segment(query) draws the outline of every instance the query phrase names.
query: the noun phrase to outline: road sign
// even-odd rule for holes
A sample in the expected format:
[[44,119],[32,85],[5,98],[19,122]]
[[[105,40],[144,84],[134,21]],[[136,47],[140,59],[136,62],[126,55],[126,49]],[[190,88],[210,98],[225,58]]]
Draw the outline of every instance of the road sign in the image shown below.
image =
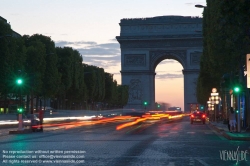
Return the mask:
[[248,54],[246,55],[246,59],[247,73],[247,88],[250,88],[250,54]]

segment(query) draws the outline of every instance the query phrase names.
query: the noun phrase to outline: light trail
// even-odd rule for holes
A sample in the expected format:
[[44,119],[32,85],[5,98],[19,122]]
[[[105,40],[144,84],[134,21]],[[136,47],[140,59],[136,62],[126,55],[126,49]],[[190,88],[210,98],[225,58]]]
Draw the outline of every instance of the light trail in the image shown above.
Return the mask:
[[138,118],[134,120],[136,121],[130,122],[126,122],[128,123],[121,124],[116,127],[116,130],[120,130],[127,127],[132,126],[139,123],[140,122],[148,120],[157,120],[165,118],[171,119],[184,117],[183,116],[182,114],[178,115],[173,115],[161,113],[156,112],[156,113],[151,115],[150,113],[146,113],[145,115],[142,115],[142,118]]

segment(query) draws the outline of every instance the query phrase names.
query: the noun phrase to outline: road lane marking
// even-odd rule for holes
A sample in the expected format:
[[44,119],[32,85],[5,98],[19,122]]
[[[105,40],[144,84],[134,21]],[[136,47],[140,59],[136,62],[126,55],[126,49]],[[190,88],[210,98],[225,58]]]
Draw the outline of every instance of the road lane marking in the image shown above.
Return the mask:
[[194,159],[192,158],[188,159],[190,160],[189,163],[190,166],[193,166],[194,164]]
[[198,161],[204,166],[208,166],[210,165],[206,163],[200,159],[195,159]]
[[166,166],[175,166],[175,162],[168,162],[170,163]]

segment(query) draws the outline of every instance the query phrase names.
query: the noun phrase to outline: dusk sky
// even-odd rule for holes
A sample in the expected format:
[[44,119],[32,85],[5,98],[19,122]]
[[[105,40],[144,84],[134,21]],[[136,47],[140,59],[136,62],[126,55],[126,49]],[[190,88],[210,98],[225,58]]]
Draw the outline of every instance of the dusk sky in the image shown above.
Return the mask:
[[[104,68],[106,72],[112,73],[119,84],[121,84],[121,73],[120,75],[121,65],[120,46],[115,37],[120,35],[120,28],[119,23],[122,18],[142,18],[169,15],[192,16],[202,16],[203,9],[193,7],[196,4],[206,5],[206,0],[193,1],[189,0],[102,0],[0,0],[0,15],[9,22],[13,30],[22,35],[42,34],[46,36],[50,36],[57,46],[70,46],[77,50],[83,55],[84,63]],[[183,67],[177,61],[171,60],[164,60],[156,67],[156,102],[164,102],[169,103],[173,106],[180,106],[183,110],[184,100],[184,88],[182,71]]]

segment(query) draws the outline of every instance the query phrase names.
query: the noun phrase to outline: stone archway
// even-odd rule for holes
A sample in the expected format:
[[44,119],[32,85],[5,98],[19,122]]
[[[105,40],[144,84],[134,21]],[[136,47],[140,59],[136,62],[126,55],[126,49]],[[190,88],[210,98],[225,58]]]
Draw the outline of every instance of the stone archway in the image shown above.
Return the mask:
[[146,101],[149,103],[148,108],[153,109],[155,101],[155,68],[163,59],[173,59],[178,61],[183,66],[184,84],[184,109],[187,113],[189,110],[189,104],[193,103],[197,103],[195,92],[196,92],[196,82],[198,77],[200,58],[202,51],[202,36],[201,32],[202,28],[202,18],[194,17],[172,16],[163,16],[159,17],[136,19],[122,19],[120,23],[121,30],[120,35],[116,37],[120,44],[121,52],[121,63],[122,85],[129,85],[129,97],[128,104],[124,107],[128,108],[143,109],[143,102]]

